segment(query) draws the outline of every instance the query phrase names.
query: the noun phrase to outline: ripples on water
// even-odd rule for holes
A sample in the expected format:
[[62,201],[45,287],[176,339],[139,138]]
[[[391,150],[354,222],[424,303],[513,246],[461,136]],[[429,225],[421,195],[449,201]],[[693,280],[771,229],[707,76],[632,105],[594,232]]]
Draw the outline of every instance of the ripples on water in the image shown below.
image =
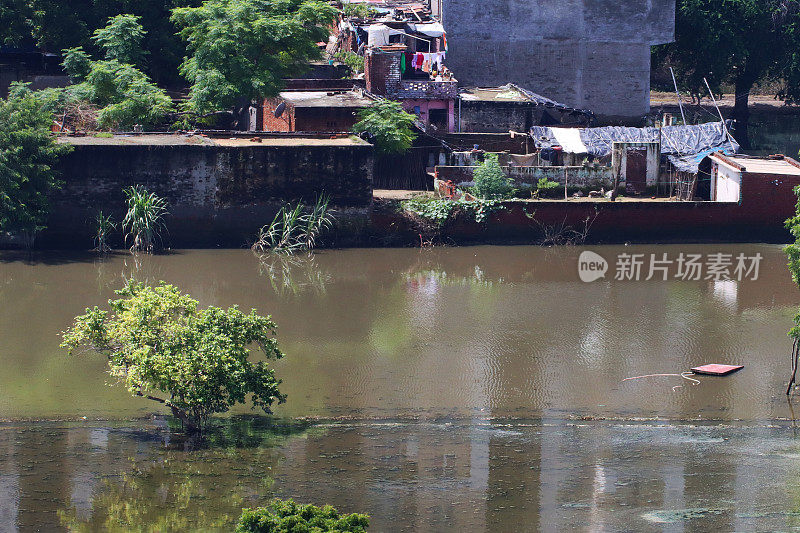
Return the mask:
[[[166,430],[143,422],[12,423],[0,431],[0,522],[27,530],[36,526],[104,530],[124,507],[141,523],[156,524],[154,531],[227,528],[243,505],[256,505],[275,495],[336,504],[346,510],[370,512],[377,531],[485,530],[500,531],[554,529],[599,524],[611,529],[646,529],[654,524],[698,524],[720,530],[794,527],[798,483],[792,425],[767,421],[791,416],[782,394],[789,366],[787,333],[800,295],[789,278],[779,246],[729,245],[724,246],[594,247],[607,258],[619,253],[760,252],[765,258],[758,281],[579,282],[576,249],[543,249],[534,247],[324,251],[311,258],[258,258],[246,251],[187,251],[135,260],[124,253],[101,261],[91,256],[47,254],[30,260],[14,254],[0,254],[0,302],[0,337],[0,418],[15,420],[102,418],[116,420],[149,415],[152,407],[107,384],[102,360],[88,356],[68,358],[58,347],[58,334],[88,305],[103,304],[126,277],[174,283],[206,305],[238,305],[272,314],[286,358],[275,365],[289,399],[278,415],[355,420],[351,425],[325,424],[256,439],[240,427],[236,438],[194,453],[164,447]],[[682,371],[709,362],[745,364],[745,370],[725,378],[701,377],[697,387],[674,375],[622,382],[625,377]],[[679,420],[747,421],[692,426]]]

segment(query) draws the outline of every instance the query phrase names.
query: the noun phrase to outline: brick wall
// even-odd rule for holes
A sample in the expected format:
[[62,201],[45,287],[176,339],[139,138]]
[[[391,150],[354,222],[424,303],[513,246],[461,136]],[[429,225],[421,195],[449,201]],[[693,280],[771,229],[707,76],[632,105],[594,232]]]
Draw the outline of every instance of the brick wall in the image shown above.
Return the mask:
[[377,95],[383,96],[392,95],[397,93],[401,78],[400,65],[400,52],[392,52],[386,53],[375,50],[369,50],[365,57],[365,79],[367,91]]
[[294,127],[295,123],[295,112],[294,108],[291,104],[287,103],[286,108],[280,117],[275,117],[274,112],[278,105],[284,101],[280,98],[272,98],[270,99],[265,99],[262,105],[263,116],[262,123],[259,129],[263,131],[284,132],[290,132],[295,131]]

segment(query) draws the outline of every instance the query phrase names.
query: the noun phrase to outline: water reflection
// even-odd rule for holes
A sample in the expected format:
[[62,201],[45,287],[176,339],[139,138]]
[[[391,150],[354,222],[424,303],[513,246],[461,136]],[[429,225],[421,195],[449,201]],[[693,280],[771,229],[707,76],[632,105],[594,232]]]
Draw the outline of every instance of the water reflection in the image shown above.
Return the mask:
[[4,426],[0,436],[0,505],[4,531],[52,530],[99,531],[230,531],[242,507],[262,505],[275,496],[317,502],[329,502],[343,510],[369,512],[375,531],[562,531],[575,528],[589,530],[700,530],[707,531],[778,530],[800,526],[800,472],[797,443],[789,423],[753,425],[584,422],[550,419],[502,423],[478,419],[466,421],[330,423],[251,446],[215,446],[191,453],[163,447],[163,436],[153,427],[131,429],[117,426],[32,424]]

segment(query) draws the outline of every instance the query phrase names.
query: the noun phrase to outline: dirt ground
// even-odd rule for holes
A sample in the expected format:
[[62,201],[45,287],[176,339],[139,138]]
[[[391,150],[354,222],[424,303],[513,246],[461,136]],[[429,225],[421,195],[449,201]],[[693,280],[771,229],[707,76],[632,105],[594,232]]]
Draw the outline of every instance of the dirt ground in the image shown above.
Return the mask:
[[[786,103],[775,98],[774,95],[751,95],[749,100],[751,111],[762,111],[775,113],[800,114],[800,106]],[[675,93],[667,92],[651,92],[651,107],[655,109],[662,106],[674,107],[678,108],[677,97]],[[717,100],[717,103],[721,109],[728,111],[734,107],[735,100],[733,94],[725,94],[722,98]],[[705,109],[714,111],[713,103],[710,97],[706,95],[702,100],[701,106]],[[697,108],[697,103],[692,103],[691,98],[683,95],[682,103],[686,109]]]

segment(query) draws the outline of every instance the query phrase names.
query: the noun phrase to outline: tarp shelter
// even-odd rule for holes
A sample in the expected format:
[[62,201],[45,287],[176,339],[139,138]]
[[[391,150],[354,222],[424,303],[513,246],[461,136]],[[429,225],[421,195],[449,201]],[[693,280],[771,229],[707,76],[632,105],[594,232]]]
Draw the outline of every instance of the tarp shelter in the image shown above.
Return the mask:
[[727,132],[721,121],[695,125],[666,126],[660,129],[653,127],[644,128],[622,127],[580,128],[556,128],[537,126],[531,127],[530,134],[538,149],[546,149],[558,146],[565,153],[584,154],[599,158],[611,156],[613,142],[636,143],[645,143],[660,142],[662,155],[666,155],[678,170],[696,173],[700,161],[709,153],[716,151],[735,153],[739,151],[739,145]]
[[445,31],[441,23],[437,22],[433,22],[429,23],[409,23],[409,28],[414,32],[431,37],[440,37],[445,35]]
[[366,28],[368,36],[368,46],[385,46],[390,44],[390,36],[395,35],[401,35],[406,33],[404,31],[392,28],[384,24],[377,23],[367,26]]

